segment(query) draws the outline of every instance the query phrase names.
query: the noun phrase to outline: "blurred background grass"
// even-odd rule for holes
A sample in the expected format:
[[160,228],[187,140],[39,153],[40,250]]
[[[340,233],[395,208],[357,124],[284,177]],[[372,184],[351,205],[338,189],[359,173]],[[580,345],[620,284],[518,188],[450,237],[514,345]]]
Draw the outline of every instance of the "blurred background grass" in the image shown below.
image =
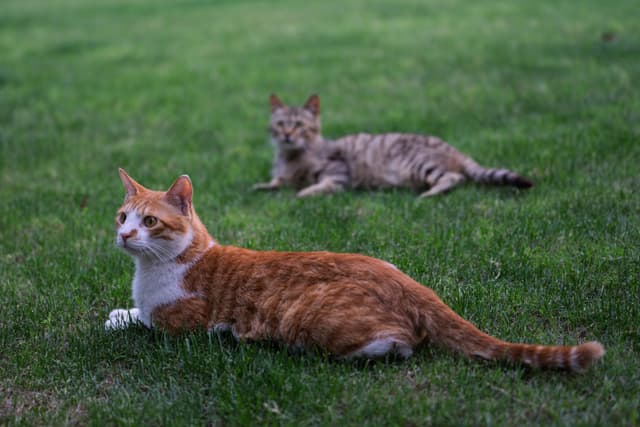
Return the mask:
[[[270,1],[3,1],[0,19],[0,274],[3,307],[0,325],[0,422],[11,424],[128,424],[561,425],[637,425],[640,363],[638,261],[640,93],[640,28],[636,2],[509,1]],[[278,347],[237,344],[227,337],[192,336],[175,339],[139,329],[106,335],[101,328],[110,308],[128,306],[133,263],[113,246],[113,216],[123,197],[117,166],[150,188],[166,189],[179,174],[188,173],[194,182],[196,207],[205,224],[221,243],[261,249],[354,251],[386,259],[439,293],[455,310],[489,332],[506,339],[554,344],[599,339],[609,349],[604,361],[583,377],[468,362],[442,350],[425,348],[407,363],[336,363],[320,355],[292,356]],[[267,179],[273,152],[267,141],[268,95],[274,91],[291,104],[301,104],[313,91],[321,95],[324,134],[329,138],[357,132],[409,131],[439,135],[486,166],[508,167],[532,178],[537,186],[528,192],[468,185],[439,199],[417,201],[411,191],[357,192],[301,201],[290,190],[275,194],[249,193],[250,184]]]

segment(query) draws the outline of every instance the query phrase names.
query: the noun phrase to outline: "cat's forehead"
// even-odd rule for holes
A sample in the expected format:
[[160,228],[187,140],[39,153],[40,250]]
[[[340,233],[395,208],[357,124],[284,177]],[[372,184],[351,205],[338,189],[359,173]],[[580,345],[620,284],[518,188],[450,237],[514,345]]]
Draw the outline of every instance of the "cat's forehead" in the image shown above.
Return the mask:
[[165,194],[164,192],[147,191],[142,194],[133,196],[127,199],[120,208],[119,211],[130,212],[135,212],[141,215],[151,215],[161,217],[175,215],[179,215],[180,211],[174,206],[168,203],[164,198]]
[[310,111],[302,107],[290,107],[286,107],[280,108],[273,112],[271,118],[275,121],[279,120],[294,119],[300,119],[313,120],[314,116]]

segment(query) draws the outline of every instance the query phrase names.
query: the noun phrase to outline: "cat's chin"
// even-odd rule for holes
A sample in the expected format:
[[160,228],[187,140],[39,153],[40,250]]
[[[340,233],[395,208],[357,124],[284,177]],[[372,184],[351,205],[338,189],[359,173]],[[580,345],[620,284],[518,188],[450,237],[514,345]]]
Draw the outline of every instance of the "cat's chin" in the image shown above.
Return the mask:
[[119,246],[119,249],[131,256],[140,256],[142,251],[134,249],[130,247]]

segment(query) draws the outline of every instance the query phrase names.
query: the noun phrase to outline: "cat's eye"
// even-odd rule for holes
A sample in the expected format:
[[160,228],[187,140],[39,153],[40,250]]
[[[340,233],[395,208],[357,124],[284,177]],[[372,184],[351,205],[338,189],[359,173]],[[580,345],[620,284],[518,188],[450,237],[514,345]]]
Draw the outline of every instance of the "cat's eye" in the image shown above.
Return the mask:
[[294,126],[297,128],[303,127],[301,126],[303,125],[302,121],[298,121],[300,120],[296,121],[295,120]]
[[281,120],[280,120],[276,122],[276,124],[278,127],[282,127],[284,126],[284,122]]
[[150,228],[157,224],[157,218],[153,216],[145,216],[143,219],[143,221],[144,225],[148,228]]
[[121,212],[119,216],[119,222],[122,224],[126,223],[125,222],[127,217],[126,213],[122,212]]

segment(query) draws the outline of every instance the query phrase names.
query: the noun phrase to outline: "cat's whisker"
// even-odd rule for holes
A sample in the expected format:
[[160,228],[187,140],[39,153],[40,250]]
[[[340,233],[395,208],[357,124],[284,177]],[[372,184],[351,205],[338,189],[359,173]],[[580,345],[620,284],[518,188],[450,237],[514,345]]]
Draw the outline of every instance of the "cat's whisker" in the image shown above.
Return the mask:
[[176,257],[172,252],[165,248],[159,245],[152,241],[150,241],[144,249],[152,254],[157,259],[162,262],[167,262]]
[[175,248],[169,249],[161,245],[157,244],[154,243],[154,248],[160,252],[165,255],[166,259],[174,259],[177,254]]

